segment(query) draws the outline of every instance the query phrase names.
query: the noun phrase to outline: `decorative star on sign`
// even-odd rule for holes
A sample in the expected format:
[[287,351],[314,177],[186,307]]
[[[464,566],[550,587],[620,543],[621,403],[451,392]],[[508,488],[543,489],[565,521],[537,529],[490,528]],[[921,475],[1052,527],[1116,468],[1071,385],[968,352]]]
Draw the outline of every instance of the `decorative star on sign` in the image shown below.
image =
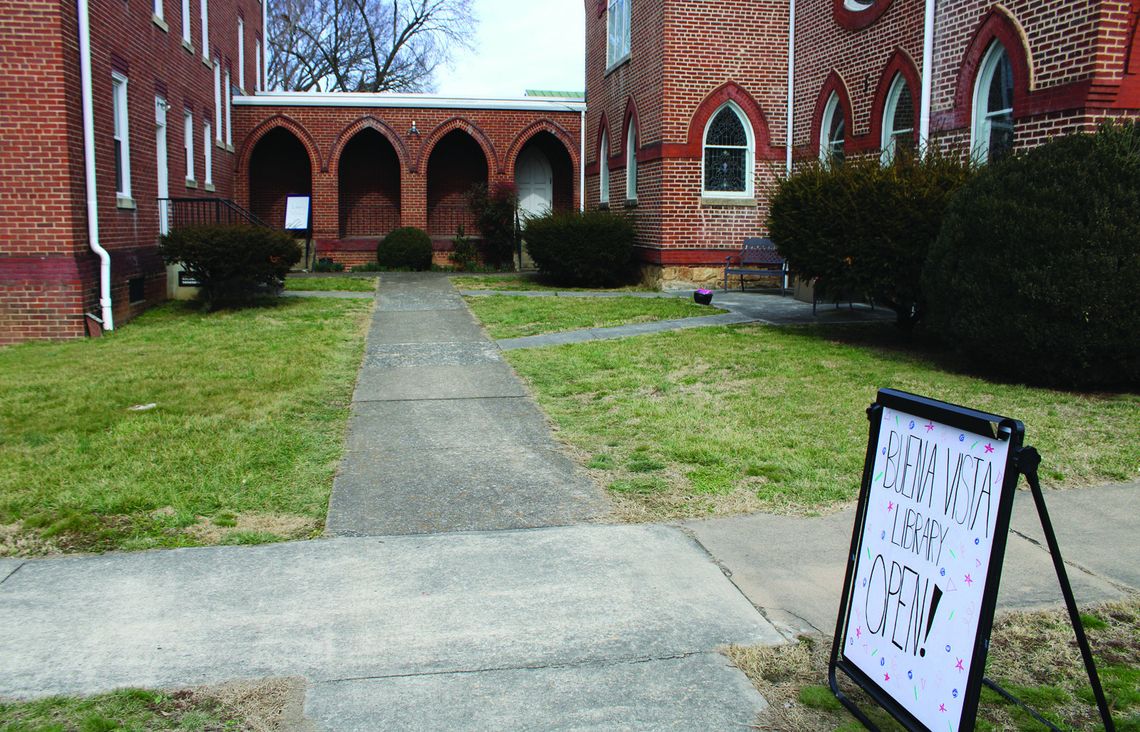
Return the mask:
[[964,671],[963,663],[963,659],[958,657],[957,661],[956,666],[955,668],[960,671]]
[[995,452],[993,447],[992,444],[987,444],[985,447],[985,451],[987,454]]
[[894,510],[893,509],[893,502],[889,501],[888,504],[887,510],[890,511]]
[[968,586],[972,586],[973,581],[970,575],[971,574],[966,574],[964,580]]
[[934,430],[934,426],[931,421],[930,423],[926,424],[925,427],[928,433],[929,432]]
[[942,712],[946,712],[947,710],[944,703],[943,703],[939,705],[939,711]]
[[884,681],[889,681],[890,679],[889,673],[884,673]]
[[856,632],[856,636],[857,638],[861,638],[861,626],[857,626]]

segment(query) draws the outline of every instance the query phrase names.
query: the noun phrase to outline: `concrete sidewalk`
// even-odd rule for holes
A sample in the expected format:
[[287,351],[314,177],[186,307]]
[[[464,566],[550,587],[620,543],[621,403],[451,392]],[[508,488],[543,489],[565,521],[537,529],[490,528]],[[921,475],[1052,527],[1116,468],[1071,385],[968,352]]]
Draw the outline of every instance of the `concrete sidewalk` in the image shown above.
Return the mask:
[[778,643],[782,638],[708,559],[704,551],[676,528],[647,526],[580,526],[567,528],[375,538],[345,538],[252,547],[218,547],[0,563],[0,697],[101,692],[123,686],[167,687],[274,676],[304,676],[309,683],[305,712],[326,730],[437,729],[738,729],[748,726],[765,702],[716,649],[724,643]]
[[[854,506],[826,517],[805,518],[762,514],[687,522],[682,526],[703,545],[742,592],[787,636],[802,632],[833,635],[854,522]],[[1077,602],[1082,605],[1120,599],[1140,591],[1140,482],[1046,493],[1046,504]],[[1063,600],[1031,493],[1027,489],[1016,494],[998,601],[998,611],[1063,606]]]
[[383,535],[567,525],[603,518],[609,509],[604,496],[555,444],[545,418],[445,276],[428,273],[384,273],[381,280],[363,362],[354,393],[345,457],[334,483],[326,530],[335,535]]

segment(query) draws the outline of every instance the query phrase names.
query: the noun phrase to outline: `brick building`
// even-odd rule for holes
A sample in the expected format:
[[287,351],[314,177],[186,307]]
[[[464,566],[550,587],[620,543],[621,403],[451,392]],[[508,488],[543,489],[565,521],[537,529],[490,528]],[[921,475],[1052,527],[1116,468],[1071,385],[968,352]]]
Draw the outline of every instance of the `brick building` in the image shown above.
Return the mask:
[[462,197],[474,182],[518,182],[526,209],[571,208],[581,203],[580,143],[584,103],[570,99],[471,100],[416,95],[262,94],[265,69],[264,0],[10,0],[0,16],[0,127],[4,155],[0,155],[0,345],[31,339],[74,338],[122,323],[168,295],[168,274],[156,250],[160,233],[184,220],[242,220],[249,211],[271,225],[282,227],[286,194],[311,194],[313,234],[320,254],[350,264],[374,259],[376,241],[398,225],[425,227],[438,241],[438,262],[460,223],[476,234]]
[[652,276],[706,281],[716,276],[728,250],[737,250],[743,237],[764,234],[772,185],[798,162],[873,154],[888,162],[899,145],[914,147],[925,139],[983,162],[1056,136],[1091,129],[1103,118],[1140,115],[1140,49],[1136,49],[1140,0],[752,0],[585,0],[587,31],[586,205],[627,211],[637,220],[640,255]]

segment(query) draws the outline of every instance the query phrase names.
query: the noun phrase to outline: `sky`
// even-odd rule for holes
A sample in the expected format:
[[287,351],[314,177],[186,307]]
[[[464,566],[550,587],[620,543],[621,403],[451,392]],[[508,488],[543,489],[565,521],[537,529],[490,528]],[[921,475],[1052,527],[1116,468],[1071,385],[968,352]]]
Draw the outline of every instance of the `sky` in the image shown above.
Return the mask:
[[584,0],[579,0],[471,0],[478,23],[477,34],[470,51],[456,48],[451,67],[438,70],[436,76],[436,93],[447,96],[490,97],[520,97],[528,89],[571,91],[584,91]]

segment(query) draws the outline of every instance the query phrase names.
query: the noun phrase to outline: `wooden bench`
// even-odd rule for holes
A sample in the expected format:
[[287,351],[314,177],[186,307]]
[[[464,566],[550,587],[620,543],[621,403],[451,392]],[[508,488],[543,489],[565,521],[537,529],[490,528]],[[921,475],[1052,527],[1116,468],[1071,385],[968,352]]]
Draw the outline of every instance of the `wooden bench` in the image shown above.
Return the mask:
[[729,276],[736,275],[740,277],[740,287],[743,292],[745,276],[757,276],[776,277],[779,281],[782,295],[787,293],[790,274],[786,260],[780,256],[774,243],[769,238],[746,238],[741,251],[737,254],[726,258],[724,273],[724,290],[728,289]]

